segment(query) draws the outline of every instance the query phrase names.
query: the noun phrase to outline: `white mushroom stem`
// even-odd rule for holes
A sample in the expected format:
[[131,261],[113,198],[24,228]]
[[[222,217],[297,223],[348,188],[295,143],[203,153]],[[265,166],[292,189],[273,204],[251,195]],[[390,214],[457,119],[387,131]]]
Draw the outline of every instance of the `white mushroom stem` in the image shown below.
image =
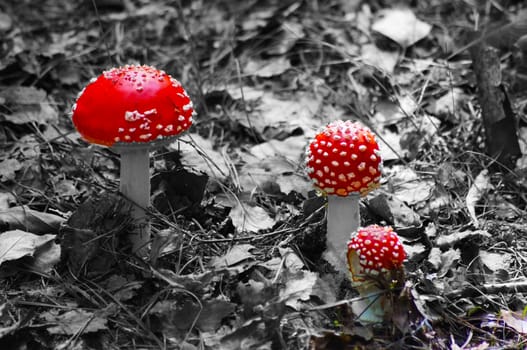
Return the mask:
[[142,257],[147,257],[147,245],[150,238],[150,226],[146,216],[145,209],[149,207],[150,203],[150,192],[149,151],[148,147],[140,148],[120,149],[121,162],[120,179],[120,191],[122,195],[134,203],[131,214],[136,228],[129,236],[135,253]]
[[353,283],[354,288],[359,291],[360,298],[351,304],[352,310],[358,321],[364,324],[373,323],[379,323],[383,321],[384,317],[392,312],[393,308],[391,300],[386,297],[386,291],[379,288],[377,284],[371,281],[365,281],[361,282],[357,282]]
[[352,233],[356,231],[360,224],[360,218],[359,205],[360,197],[359,193],[352,193],[346,197],[334,195],[328,195],[327,220],[327,237],[326,242],[327,246],[324,254],[324,258],[335,267],[336,270],[348,274],[347,261],[347,245]]

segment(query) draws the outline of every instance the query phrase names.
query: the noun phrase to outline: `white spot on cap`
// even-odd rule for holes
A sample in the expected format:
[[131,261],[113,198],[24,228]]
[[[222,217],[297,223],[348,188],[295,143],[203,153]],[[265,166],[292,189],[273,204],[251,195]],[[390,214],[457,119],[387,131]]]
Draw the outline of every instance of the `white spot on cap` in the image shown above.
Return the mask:
[[324,175],[322,171],[321,170],[317,170],[316,173],[317,176],[319,177],[323,177]]
[[367,146],[363,145],[360,145],[359,147],[359,151],[363,152],[367,150]]
[[374,167],[370,166],[369,168],[369,172],[371,175],[375,175],[377,172],[377,171]]
[[128,135],[125,135],[124,138],[124,139],[128,141],[132,138]]
[[123,128],[118,128],[118,132],[121,133],[122,133],[126,130]]
[[345,175],[349,178],[347,179],[351,179],[355,177],[355,174],[352,172],[349,173]]
[[157,130],[159,130],[163,129],[163,125],[161,124],[157,124],[156,127]]
[[114,140],[115,142],[119,142],[120,140],[120,138],[119,137],[115,137]]
[[184,117],[186,116],[180,115],[179,114],[178,121],[185,121],[186,118]]
[[341,153],[340,151],[340,156],[345,157],[347,156],[347,152],[343,151]]
[[168,133],[168,132],[172,132],[173,130],[173,125],[169,124],[171,125],[167,125],[164,129],[164,131]]
[[339,165],[340,164],[336,161],[334,159],[331,163],[334,167],[338,167]]
[[365,170],[366,166],[365,162],[361,162],[358,166],[358,170],[361,171]]
[[342,164],[344,164],[344,166],[349,167],[351,165],[350,162],[346,161]]
[[182,107],[183,111],[187,111],[193,108],[193,104],[190,100],[190,102]]
[[370,158],[374,163],[377,159],[377,156],[374,154],[373,153],[370,157]]
[[352,154],[351,156],[352,160],[356,160],[358,158],[357,154]]
[[143,134],[138,137],[143,140],[147,140],[147,139],[151,138],[152,134],[148,133],[147,134]]
[[317,164],[321,164],[322,162],[320,159],[316,159],[315,162]]
[[330,171],[329,167],[328,166],[324,166],[323,169],[323,170],[325,173],[329,173]]
[[144,112],[144,115],[147,116],[157,114],[157,109],[155,108],[148,110]]

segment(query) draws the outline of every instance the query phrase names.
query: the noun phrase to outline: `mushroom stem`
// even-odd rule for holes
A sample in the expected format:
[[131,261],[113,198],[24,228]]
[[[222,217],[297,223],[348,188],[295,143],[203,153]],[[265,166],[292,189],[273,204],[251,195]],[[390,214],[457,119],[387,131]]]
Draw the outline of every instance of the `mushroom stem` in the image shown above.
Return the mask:
[[150,184],[149,161],[149,151],[147,147],[142,148],[121,150],[120,191],[124,197],[136,204],[132,208],[131,215],[137,228],[130,235],[130,239],[135,253],[142,257],[147,256],[147,244],[150,238],[150,227],[146,215],[146,209],[150,204]]
[[387,291],[380,288],[377,285],[371,281],[365,281],[365,282],[353,284],[358,291],[361,299],[351,304],[352,310],[355,315],[357,315],[357,320],[362,323],[368,324],[369,323],[381,323],[386,315],[390,315],[393,307],[390,299],[386,295]]
[[334,266],[337,270],[347,274],[347,245],[352,233],[356,231],[360,224],[360,220],[359,203],[360,197],[359,193],[355,192],[345,197],[334,195],[327,196],[328,200],[327,217],[327,227],[326,250],[323,257]]

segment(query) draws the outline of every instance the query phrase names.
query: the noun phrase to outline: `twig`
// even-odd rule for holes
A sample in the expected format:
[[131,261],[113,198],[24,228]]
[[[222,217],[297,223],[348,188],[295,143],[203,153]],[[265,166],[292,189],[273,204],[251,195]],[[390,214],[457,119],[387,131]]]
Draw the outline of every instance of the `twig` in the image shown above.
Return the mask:
[[499,283],[494,283],[484,284],[479,286],[469,285],[459,289],[453,290],[445,294],[446,299],[447,298],[474,297],[481,295],[497,294],[502,293],[508,294],[515,293],[523,293],[527,292],[527,281],[517,281],[513,282]]

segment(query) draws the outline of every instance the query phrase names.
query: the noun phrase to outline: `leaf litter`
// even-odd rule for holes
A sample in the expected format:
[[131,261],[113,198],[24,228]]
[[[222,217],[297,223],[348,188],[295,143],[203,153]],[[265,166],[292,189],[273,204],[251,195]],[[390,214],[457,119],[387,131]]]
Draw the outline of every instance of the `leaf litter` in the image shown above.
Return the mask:
[[[0,86],[0,204],[0,271],[5,294],[0,301],[0,348],[110,348],[311,349],[400,347],[450,349],[504,348],[525,345],[525,211],[525,98],[516,92],[508,95],[517,111],[522,156],[514,169],[499,168],[486,152],[478,102],[462,27],[475,28],[475,14],[483,27],[503,24],[502,64],[504,81],[517,82],[523,61],[514,59],[513,45],[523,33],[513,22],[524,5],[445,4],[432,0],[406,7],[339,1],[332,4],[294,2],[196,2],[174,5],[162,0],[152,3],[99,1],[100,19],[84,4],[80,15],[75,6],[59,1],[51,11],[43,5],[7,2],[0,10]],[[310,137],[326,123],[338,118],[360,120],[378,133],[385,168],[381,189],[361,202],[362,222],[394,225],[408,253],[405,288],[390,292],[400,305],[381,328],[360,324],[353,313],[356,291],[321,259],[325,232],[324,198],[316,196],[304,172],[304,150]],[[144,63],[160,67],[183,81],[199,112],[191,132],[154,155],[152,184],[153,206],[149,211],[153,230],[152,255],[148,262],[132,256],[124,238],[130,227],[126,203],[110,194],[118,190],[118,160],[109,150],[89,146],[76,135],[67,116],[76,95],[90,79],[108,67],[109,58],[117,64]]]

